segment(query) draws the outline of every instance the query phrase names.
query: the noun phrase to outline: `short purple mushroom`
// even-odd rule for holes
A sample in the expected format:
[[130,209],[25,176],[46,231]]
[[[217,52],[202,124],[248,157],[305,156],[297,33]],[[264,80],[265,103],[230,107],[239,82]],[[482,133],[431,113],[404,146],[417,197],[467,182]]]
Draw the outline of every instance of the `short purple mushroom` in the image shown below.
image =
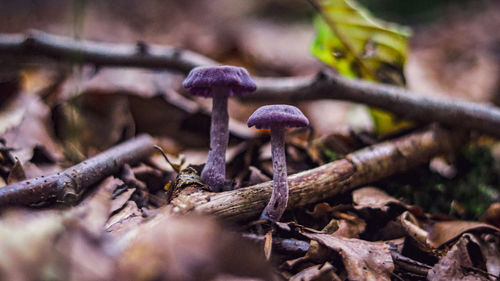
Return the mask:
[[191,94],[204,97],[209,97],[213,98],[213,102],[210,135],[210,149],[207,161],[202,171],[201,176],[202,181],[209,186],[212,191],[221,191],[225,183],[225,154],[229,138],[227,101],[228,97],[236,95],[241,95],[252,92],[256,90],[256,85],[245,68],[233,66],[210,66],[206,67],[197,67],[192,70],[184,81],[183,86],[188,89]]
[[309,125],[309,121],[298,108],[290,105],[267,105],[259,108],[252,114],[248,120],[248,127],[254,126],[259,129],[271,129],[271,139],[273,170],[273,188],[271,198],[269,202],[263,211],[260,218],[274,222],[279,221],[286,208],[288,199],[288,186],[285,152],[284,129],[294,127],[305,127]]

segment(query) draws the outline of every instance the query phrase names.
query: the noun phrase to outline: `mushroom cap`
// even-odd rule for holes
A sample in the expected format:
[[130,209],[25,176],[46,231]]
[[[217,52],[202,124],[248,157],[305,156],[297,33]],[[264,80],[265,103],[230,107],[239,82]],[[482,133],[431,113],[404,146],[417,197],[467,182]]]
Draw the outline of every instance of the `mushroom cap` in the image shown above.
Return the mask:
[[203,67],[197,67],[191,70],[187,77],[183,82],[183,86],[188,89],[191,94],[206,97],[212,97],[216,93],[221,93],[221,91],[213,91],[213,87],[223,88],[227,88],[228,90],[226,94],[229,96],[247,94],[245,93],[250,93],[256,90],[256,85],[245,68],[234,66],[205,66]]
[[254,126],[259,129],[270,129],[278,127],[284,128],[299,127],[305,127],[309,125],[309,121],[305,115],[295,106],[281,104],[279,105],[269,105],[263,106],[257,109],[249,118],[247,123],[249,127]]

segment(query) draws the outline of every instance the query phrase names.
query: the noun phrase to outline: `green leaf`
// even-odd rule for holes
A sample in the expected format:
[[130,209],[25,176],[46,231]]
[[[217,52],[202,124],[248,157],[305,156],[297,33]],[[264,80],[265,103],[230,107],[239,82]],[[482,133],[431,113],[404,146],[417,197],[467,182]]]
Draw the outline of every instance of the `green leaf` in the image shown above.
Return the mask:
[[[358,78],[403,86],[405,82],[403,71],[404,64],[407,56],[408,38],[410,33],[408,29],[376,19],[360,6],[352,0],[319,0],[311,2],[320,10],[320,16],[315,18],[315,24],[317,31],[317,35],[312,47],[312,54],[328,65],[332,66],[342,75],[352,78]],[[407,125],[407,121],[399,120],[386,112],[372,109],[371,112],[377,133],[383,134]]]

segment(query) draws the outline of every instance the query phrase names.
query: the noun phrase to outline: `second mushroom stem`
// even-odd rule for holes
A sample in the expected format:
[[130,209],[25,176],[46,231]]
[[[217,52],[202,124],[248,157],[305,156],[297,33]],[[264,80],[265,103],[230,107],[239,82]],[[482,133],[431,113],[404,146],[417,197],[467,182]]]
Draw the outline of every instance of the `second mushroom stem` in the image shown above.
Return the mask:
[[271,198],[261,215],[260,219],[263,219],[273,221],[279,221],[286,208],[288,200],[288,189],[287,174],[285,150],[284,132],[284,128],[271,128],[271,135],[272,158],[273,164],[273,186]]
[[219,191],[223,190],[225,179],[225,155],[229,137],[228,128],[228,120],[227,99],[227,95],[220,95],[216,94],[213,98],[212,112],[210,133],[211,137],[210,144],[210,149],[208,155],[207,161],[201,174],[202,181],[208,185],[212,191]]

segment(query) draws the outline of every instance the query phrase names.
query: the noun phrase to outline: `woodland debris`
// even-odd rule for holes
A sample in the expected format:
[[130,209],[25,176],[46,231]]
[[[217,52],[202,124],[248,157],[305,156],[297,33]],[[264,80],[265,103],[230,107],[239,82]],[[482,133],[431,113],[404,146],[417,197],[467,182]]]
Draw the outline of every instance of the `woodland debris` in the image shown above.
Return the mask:
[[488,224],[478,222],[470,221],[442,221],[434,224],[429,228],[427,239],[429,244],[433,247],[437,248],[441,247],[445,244],[453,241],[457,239],[464,233],[476,232],[483,233],[495,233],[500,234],[500,229]]
[[428,272],[427,279],[431,281],[444,280],[456,281],[460,280],[473,281],[485,281],[490,280],[488,272],[481,270],[484,268],[484,264],[480,264],[485,262],[473,236],[468,233],[460,238],[456,244],[448,251],[447,255],[443,258]]
[[13,205],[27,205],[45,202],[54,199],[59,202],[68,203],[76,202],[87,188],[106,177],[119,171],[122,166],[127,163],[135,163],[145,158],[153,153],[154,147],[153,139],[147,135],[140,135],[140,136],[114,147],[59,173],[18,182],[4,187],[0,189],[0,206],[3,207]]
[[27,35],[17,34],[4,34],[0,36],[0,54],[4,57],[16,57],[23,60],[43,57],[54,59],[59,61],[82,62],[90,63],[101,66],[112,66],[156,68],[172,69],[186,73],[196,66],[217,64],[215,62],[203,56],[193,52],[172,47],[163,47],[139,43],[135,45],[125,44],[100,43],[91,41],[75,40],[68,37],[59,36],[46,33],[39,31],[30,31]]
[[498,129],[500,125],[500,109],[492,105],[434,97],[426,97],[403,88],[384,84],[378,84],[357,79],[348,79],[330,71],[322,71],[315,76],[307,77],[269,78],[255,79],[259,89],[253,95],[239,98],[248,101],[285,102],[327,99],[344,100],[364,104],[389,111],[401,117],[425,123],[436,122],[463,130],[476,130],[496,137],[500,137]]
[[344,265],[348,274],[348,280],[357,280],[376,281],[383,280],[390,281],[391,274],[394,269],[394,265],[391,256],[389,245],[382,242],[371,242],[358,239],[346,238],[334,235],[330,235],[321,233],[301,233],[307,237],[318,242],[322,245],[339,253],[343,260]]
[[[393,140],[380,143],[349,154],[343,159],[326,164],[319,167],[292,175],[288,179],[290,188],[288,208],[294,208],[317,202],[344,192],[356,187],[406,170],[428,161],[438,155],[446,153],[458,147],[461,142],[461,138],[450,132],[437,127],[429,129]],[[266,205],[271,194],[272,182],[266,182],[260,184],[227,192],[213,193],[202,191],[193,186],[187,186],[173,201],[173,212],[180,213],[187,213],[191,212],[211,214],[224,220],[233,221],[247,220],[256,217]]]
[[[324,71],[314,76],[304,77],[274,78],[255,78],[258,90],[252,95],[240,98],[244,100],[263,101],[269,102],[278,100],[279,102],[326,99],[346,100],[365,104],[391,112],[408,119],[423,122],[437,122],[454,127],[473,130],[499,137],[500,117],[500,109],[489,105],[469,102],[461,100],[451,100],[433,97],[429,94],[420,95],[400,87],[374,83],[356,79],[347,79],[338,74]],[[205,65],[213,65],[218,63],[194,52],[177,48],[148,45],[143,43],[138,45],[102,43],[81,40],[77,40],[36,31],[26,35],[20,34],[0,35],[0,57],[17,57],[23,59],[35,59],[41,57],[56,59],[83,62],[101,66],[118,66],[169,69],[187,73],[194,67]]]

